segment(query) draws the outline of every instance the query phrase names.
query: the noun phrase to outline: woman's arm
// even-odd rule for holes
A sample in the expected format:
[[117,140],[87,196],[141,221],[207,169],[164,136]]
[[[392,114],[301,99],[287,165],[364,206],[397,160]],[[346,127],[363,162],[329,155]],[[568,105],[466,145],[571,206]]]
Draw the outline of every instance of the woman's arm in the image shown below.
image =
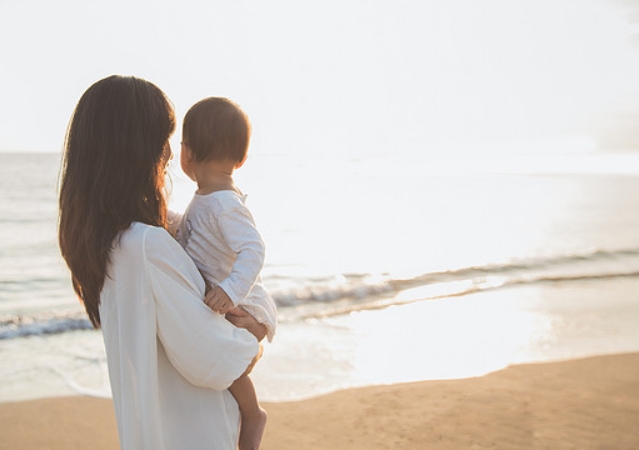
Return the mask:
[[164,347],[169,360],[184,377],[195,385],[221,390],[226,388],[246,371],[258,352],[258,343],[254,336],[245,330],[234,326],[223,317],[214,313],[203,303],[204,291],[204,283],[195,265],[183,249],[165,230],[158,228],[150,228],[145,239],[144,249],[146,262],[156,308],[157,335]]

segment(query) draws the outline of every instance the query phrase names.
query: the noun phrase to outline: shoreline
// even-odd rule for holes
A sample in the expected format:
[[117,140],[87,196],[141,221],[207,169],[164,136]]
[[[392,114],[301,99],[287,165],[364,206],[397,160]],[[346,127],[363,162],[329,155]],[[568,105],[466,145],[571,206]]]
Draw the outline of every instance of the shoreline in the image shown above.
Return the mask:
[[[639,278],[513,287],[440,300],[419,301],[377,310],[368,310],[313,320],[281,322],[275,342],[266,344],[264,355],[252,373],[259,397],[264,402],[298,401],[346,389],[420,381],[469,379],[493,373],[504,368],[521,364],[540,364],[606,355],[639,353],[639,305],[636,300]],[[103,340],[100,332],[86,330],[54,335],[38,336],[0,341],[0,349],[9,363],[0,375],[0,402],[78,395],[110,397],[110,390]]]
[[[367,449],[456,449],[460,448],[557,449],[639,449],[639,431],[635,428],[639,415],[639,353],[626,353],[547,363],[515,365],[480,377],[439,381],[424,381],[347,389],[303,400],[263,404],[270,417],[261,450],[318,449],[362,450]],[[18,448],[29,450],[40,448],[63,450],[88,447],[95,449],[118,449],[117,432],[110,399],[75,396],[0,403],[0,421],[3,430],[0,450]]]

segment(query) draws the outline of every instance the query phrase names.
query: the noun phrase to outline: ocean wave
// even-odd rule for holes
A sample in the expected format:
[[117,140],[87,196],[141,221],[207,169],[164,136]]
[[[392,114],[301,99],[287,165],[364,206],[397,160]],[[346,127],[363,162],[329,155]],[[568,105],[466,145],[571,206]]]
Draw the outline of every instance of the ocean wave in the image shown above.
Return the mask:
[[410,278],[398,278],[363,275],[350,275],[340,276],[341,282],[317,284],[294,290],[275,292],[273,296],[279,306],[296,306],[302,304],[320,302],[327,303],[347,298],[358,299],[398,292],[420,286],[429,285],[458,284],[467,280],[472,286],[468,286],[468,292],[473,292],[479,289],[493,288],[507,285],[542,282],[581,281],[588,279],[596,279],[635,276],[639,276],[639,249],[622,249],[620,250],[597,250],[588,253],[568,254],[553,257],[524,259],[501,264],[491,264],[424,273]]
[[0,340],[21,337],[56,334],[72,331],[94,329],[84,312],[76,313],[54,314],[22,315],[15,315],[0,317]]
[[[450,270],[425,273],[411,278],[394,278],[390,276],[375,276],[368,274],[341,275],[333,279],[314,280],[295,289],[273,291],[272,295],[279,308],[281,319],[294,320],[335,315],[365,309],[373,309],[419,301],[461,296],[478,292],[522,285],[549,283],[583,282],[618,278],[639,277],[639,249],[622,249],[618,250],[598,250],[588,253],[565,255],[546,258],[534,258],[501,264],[466,267]],[[84,312],[30,316],[31,315],[0,317],[0,340],[39,335],[55,334],[79,330],[90,330],[92,327]]]

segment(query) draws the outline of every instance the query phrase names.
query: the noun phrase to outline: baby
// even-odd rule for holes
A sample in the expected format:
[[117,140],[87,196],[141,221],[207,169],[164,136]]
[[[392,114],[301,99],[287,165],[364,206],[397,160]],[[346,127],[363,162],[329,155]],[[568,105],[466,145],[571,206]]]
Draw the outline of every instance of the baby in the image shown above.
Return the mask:
[[[252,216],[245,204],[246,197],[234,184],[233,176],[234,170],[240,168],[246,160],[251,131],[250,122],[238,105],[225,98],[210,97],[200,101],[191,107],[184,118],[181,153],[181,166],[184,173],[197,183],[197,189],[189,205],[177,224],[176,238],[191,257],[207,282],[207,295],[205,301],[212,310],[220,314],[239,315],[250,314],[266,327],[268,340],[272,339],[276,326],[276,310],[273,300],[261,282],[260,273],[263,267],[265,248]],[[258,449],[266,425],[266,413],[259,405],[254,386],[247,374],[235,381],[229,389],[238,403],[242,418],[239,443],[240,450]]]

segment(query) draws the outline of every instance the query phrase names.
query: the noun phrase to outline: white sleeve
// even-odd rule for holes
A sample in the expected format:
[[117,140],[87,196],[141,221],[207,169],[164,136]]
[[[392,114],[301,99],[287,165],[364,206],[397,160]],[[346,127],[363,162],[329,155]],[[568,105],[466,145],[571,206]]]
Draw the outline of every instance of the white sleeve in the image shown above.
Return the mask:
[[222,214],[219,218],[220,227],[229,246],[236,255],[232,270],[229,276],[218,284],[227,294],[236,305],[246,297],[257,280],[264,265],[265,251],[264,243],[256,227],[252,216],[247,208],[242,206],[235,206]]
[[165,349],[168,358],[181,375],[194,385],[220,390],[225,389],[244,372],[258,351],[258,343],[255,337],[245,330],[234,326],[221,316],[214,313],[203,303],[204,291],[204,283],[195,265],[178,243],[164,229],[154,229],[147,234],[144,245],[145,257],[156,307],[157,321],[157,334]]

